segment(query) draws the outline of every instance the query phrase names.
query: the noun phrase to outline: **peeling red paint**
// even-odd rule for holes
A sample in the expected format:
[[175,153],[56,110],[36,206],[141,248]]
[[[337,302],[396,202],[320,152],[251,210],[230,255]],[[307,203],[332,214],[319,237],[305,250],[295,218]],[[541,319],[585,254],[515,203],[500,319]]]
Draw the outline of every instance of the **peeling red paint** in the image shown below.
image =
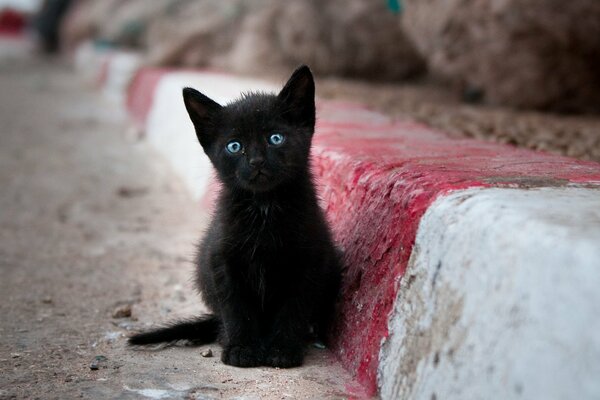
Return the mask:
[[5,37],[22,37],[27,24],[27,18],[24,13],[10,7],[5,6],[4,8],[0,9],[0,36]]
[[138,71],[133,78],[128,88],[126,105],[129,113],[134,123],[140,127],[144,127],[149,113],[151,109],[153,102],[155,90],[159,82],[169,70],[160,68],[143,68]]
[[95,87],[102,88],[106,83],[108,79],[108,76],[110,65],[114,58],[112,54],[108,53],[103,58],[101,61],[101,65],[98,74],[94,83]]

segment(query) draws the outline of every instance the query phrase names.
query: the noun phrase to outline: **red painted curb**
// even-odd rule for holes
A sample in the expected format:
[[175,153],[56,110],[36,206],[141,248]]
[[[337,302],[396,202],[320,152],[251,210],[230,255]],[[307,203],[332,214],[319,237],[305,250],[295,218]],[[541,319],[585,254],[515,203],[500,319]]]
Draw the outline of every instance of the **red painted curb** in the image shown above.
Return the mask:
[[0,36],[5,37],[19,37],[23,36],[27,23],[27,16],[23,13],[17,10],[6,6],[2,9],[0,9]]
[[[442,133],[413,122],[393,121],[386,117],[350,103],[318,102],[318,120],[313,151],[313,170],[319,186],[323,205],[337,241],[345,252],[346,271],[337,321],[334,350],[346,368],[355,373],[359,382],[366,386],[370,393],[375,393],[380,341],[387,336],[387,320],[396,297],[399,282],[407,267],[420,219],[431,203],[439,196],[454,190],[481,186],[510,187],[560,186],[576,183],[600,183],[600,164],[479,141],[451,139]],[[152,94],[165,70],[150,69],[139,72],[128,91],[128,109],[138,123],[144,123],[152,103]]]
[[548,186],[587,182],[600,183],[600,164],[472,140],[455,140],[422,125],[406,122],[344,124],[329,121],[328,111],[322,107],[314,147],[314,170],[320,185],[320,194],[337,241],[345,252],[347,270],[344,277],[343,297],[336,329],[336,351],[346,368],[356,372],[359,381],[375,393],[380,341],[387,336],[387,320],[395,299],[399,282],[408,264],[420,219],[431,203],[440,195],[455,190],[471,187],[494,186]]
[[126,105],[128,111],[134,123],[140,127],[144,127],[149,113],[151,109],[153,102],[155,90],[161,78],[170,70],[166,68],[141,68],[134,76],[127,90]]
[[99,70],[98,75],[93,83],[96,88],[101,88],[107,83],[110,65],[113,60],[113,54],[107,52],[104,58],[100,61],[101,65]]
[[227,75],[217,71],[213,71],[209,69],[198,70],[196,69],[189,69],[159,68],[145,67],[138,70],[134,75],[127,90],[126,97],[126,107],[135,124],[140,127],[144,126],[153,103],[153,99],[156,87],[164,75],[170,72],[200,72]]

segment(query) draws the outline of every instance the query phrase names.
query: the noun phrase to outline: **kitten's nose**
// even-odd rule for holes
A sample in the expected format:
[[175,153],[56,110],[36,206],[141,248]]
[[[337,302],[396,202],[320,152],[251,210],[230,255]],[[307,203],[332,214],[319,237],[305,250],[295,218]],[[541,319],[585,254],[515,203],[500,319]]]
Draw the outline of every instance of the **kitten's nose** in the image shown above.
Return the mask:
[[264,163],[265,159],[261,156],[254,156],[250,158],[249,162],[250,166],[257,168],[257,167],[261,167]]

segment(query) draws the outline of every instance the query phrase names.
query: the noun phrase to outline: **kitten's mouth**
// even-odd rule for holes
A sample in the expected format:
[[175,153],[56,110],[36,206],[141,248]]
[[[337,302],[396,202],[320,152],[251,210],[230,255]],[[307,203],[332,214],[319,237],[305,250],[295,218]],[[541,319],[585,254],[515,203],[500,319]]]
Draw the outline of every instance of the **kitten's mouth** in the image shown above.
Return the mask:
[[262,170],[257,170],[253,172],[250,177],[250,181],[254,182],[255,181],[261,180],[265,180],[269,178],[269,175]]
[[273,187],[275,182],[273,180],[271,174],[268,173],[262,170],[256,170],[251,173],[246,182],[249,190],[262,192],[263,191],[269,190]]

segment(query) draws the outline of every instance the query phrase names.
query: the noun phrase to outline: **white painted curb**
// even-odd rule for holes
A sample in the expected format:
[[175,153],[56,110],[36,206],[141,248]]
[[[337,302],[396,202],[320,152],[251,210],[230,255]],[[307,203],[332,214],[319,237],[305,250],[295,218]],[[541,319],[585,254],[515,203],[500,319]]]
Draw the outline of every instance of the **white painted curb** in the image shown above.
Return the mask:
[[118,52],[112,56],[106,67],[104,82],[102,86],[103,94],[110,100],[124,107],[126,103],[126,95],[128,86],[135,74],[138,70],[142,63],[142,59],[140,54],[132,52]]
[[104,63],[107,62],[110,56],[111,52],[107,50],[105,51],[99,51],[91,41],[86,41],[77,47],[73,56],[74,67],[78,75],[82,77],[83,81],[89,84],[94,84],[98,82]]
[[409,266],[404,276],[389,324],[390,336],[381,348],[378,382],[384,399],[600,399],[600,189],[571,188],[521,189],[492,189],[461,190],[436,200],[421,220]]

